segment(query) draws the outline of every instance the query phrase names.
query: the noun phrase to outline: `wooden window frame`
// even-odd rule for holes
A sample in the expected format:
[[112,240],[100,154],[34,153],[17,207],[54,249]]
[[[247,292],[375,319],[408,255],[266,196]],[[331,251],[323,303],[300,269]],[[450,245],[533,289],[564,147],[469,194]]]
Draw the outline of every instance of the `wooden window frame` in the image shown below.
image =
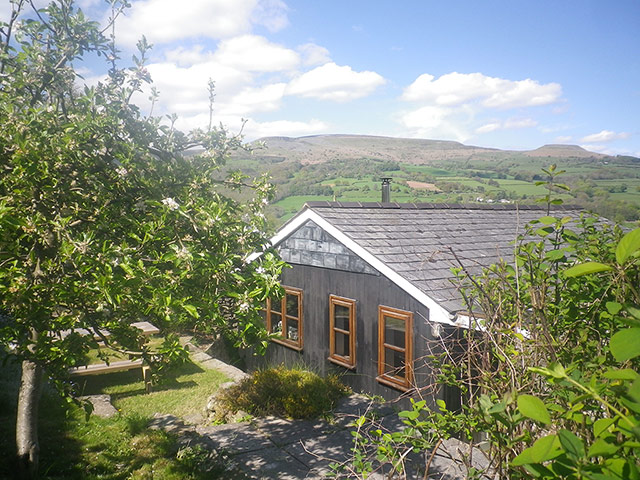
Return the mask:
[[[330,353],[328,360],[341,366],[351,369],[356,368],[356,300],[355,300],[331,294],[329,298],[329,315],[330,337]],[[343,306],[349,309],[348,331],[340,329],[335,326],[335,306]],[[335,353],[335,337],[336,331],[349,336],[349,356],[347,357]]]
[[[405,391],[411,389],[413,385],[413,313],[408,311],[380,305],[378,308],[378,374],[377,381],[383,384]],[[405,321],[405,347],[403,348],[385,342],[385,316]],[[405,375],[402,377],[397,375],[393,375],[385,371],[385,347],[404,353],[405,357]]]
[[[281,299],[274,300],[280,302],[280,312],[273,312],[271,306],[272,299],[268,298],[266,302],[265,315],[266,326],[269,333],[273,333],[273,327],[280,319],[282,327],[282,336],[270,338],[273,342],[281,344],[289,348],[299,351],[303,350],[303,290],[294,287],[282,286],[285,293]],[[298,323],[298,340],[291,340],[284,337],[287,331],[287,325],[288,319],[295,319]],[[298,301],[298,308],[297,317],[287,315],[286,308],[287,295],[297,297]],[[272,314],[279,317],[272,319]]]

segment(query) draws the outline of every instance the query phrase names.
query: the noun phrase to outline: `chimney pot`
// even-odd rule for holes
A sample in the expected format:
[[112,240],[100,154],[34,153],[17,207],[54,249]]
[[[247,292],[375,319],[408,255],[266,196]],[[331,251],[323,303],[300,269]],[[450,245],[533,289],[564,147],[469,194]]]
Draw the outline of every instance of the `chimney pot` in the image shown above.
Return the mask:
[[390,184],[391,178],[389,177],[383,177],[382,179],[381,177],[382,183],[382,203],[390,203]]

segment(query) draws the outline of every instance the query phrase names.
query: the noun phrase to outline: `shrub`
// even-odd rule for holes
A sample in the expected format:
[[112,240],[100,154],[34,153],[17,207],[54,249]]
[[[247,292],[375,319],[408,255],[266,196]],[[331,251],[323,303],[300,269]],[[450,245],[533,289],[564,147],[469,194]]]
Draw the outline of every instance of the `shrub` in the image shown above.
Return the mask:
[[331,410],[339,398],[349,393],[349,388],[342,384],[336,375],[322,377],[308,370],[301,368],[294,368],[290,369],[282,365],[256,371],[249,377],[221,392],[218,398],[218,403],[223,410],[234,413],[242,410],[256,416],[273,415],[294,418],[309,418],[316,417]]

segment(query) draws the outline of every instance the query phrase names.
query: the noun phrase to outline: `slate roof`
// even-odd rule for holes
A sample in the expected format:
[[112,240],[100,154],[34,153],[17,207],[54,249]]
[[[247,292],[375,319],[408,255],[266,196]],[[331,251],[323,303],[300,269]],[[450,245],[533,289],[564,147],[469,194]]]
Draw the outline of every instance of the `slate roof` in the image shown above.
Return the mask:
[[[481,269],[495,263],[502,258],[508,261],[513,257],[513,242],[517,234],[522,233],[526,223],[546,215],[546,209],[538,206],[518,206],[510,204],[441,204],[425,203],[419,204],[377,203],[308,202],[304,208],[311,210],[332,225],[365,251],[371,254],[450,313],[467,310],[452,280],[451,267],[457,266],[453,252],[471,273],[479,273]],[[577,207],[560,206],[555,208],[553,214],[578,218],[581,210]]]

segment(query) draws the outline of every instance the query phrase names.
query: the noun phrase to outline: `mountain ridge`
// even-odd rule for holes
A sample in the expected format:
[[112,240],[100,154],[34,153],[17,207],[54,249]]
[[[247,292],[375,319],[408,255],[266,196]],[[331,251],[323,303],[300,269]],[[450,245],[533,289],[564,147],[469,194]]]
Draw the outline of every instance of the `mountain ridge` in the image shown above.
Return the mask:
[[471,159],[475,157],[487,160],[501,160],[514,156],[599,159],[604,159],[610,156],[586,150],[578,145],[548,144],[532,150],[504,150],[496,148],[467,145],[456,141],[349,134],[325,134],[295,137],[281,136],[263,137],[249,144],[257,149],[253,154],[266,158],[276,158],[281,160],[297,161],[303,164],[320,163],[333,160],[366,158],[410,163],[425,164],[450,159]]

